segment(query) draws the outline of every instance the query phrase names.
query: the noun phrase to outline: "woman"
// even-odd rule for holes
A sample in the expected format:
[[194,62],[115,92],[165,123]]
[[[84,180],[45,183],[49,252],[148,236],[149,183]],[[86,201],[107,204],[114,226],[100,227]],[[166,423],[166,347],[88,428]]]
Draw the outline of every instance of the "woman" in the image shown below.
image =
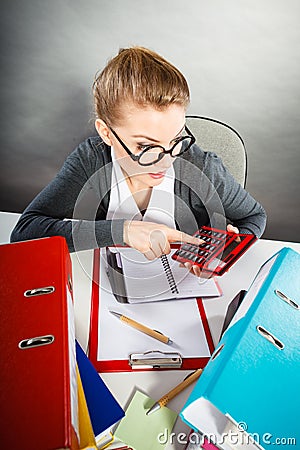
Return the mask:
[[263,233],[266,221],[265,211],[233,178],[216,155],[198,148],[191,133],[185,125],[185,115],[189,100],[189,90],[186,80],[179,70],[156,53],[141,47],[120,50],[119,54],[111,60],[96,79],[93,86],[96,115],[95,125],[98,135],[83,142],[69,156],[57,176],[33,201],[24,211],[11,236],[12,241],[24,240],[56,235],[64,236],[71,251],[120,244],[126,244],[140,251],[150,260],[170,251],[170,243],[176,240],[198,245],[200,241],[190,235],[203,225],[216,225],[216,217],[222,218],[228,229],[235,232],[252,233],[259,237]]

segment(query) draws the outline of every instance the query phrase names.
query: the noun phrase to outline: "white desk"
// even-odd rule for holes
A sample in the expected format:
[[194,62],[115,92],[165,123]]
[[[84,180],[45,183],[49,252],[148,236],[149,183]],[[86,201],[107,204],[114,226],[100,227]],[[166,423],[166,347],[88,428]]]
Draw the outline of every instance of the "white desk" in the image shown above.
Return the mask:
[[[215,345],[219,340],[221,331],[228,304],[239,291],[243,289],[247,290],[261,265],[271,256],[283,247],[288,246],[300,252],[300,243],[293,243],[265,240],[258,240],[246,253],[226,274],[219,278],[219,283],[223,291],[223,297],[204,300],[204,305]],[[102,377],[121,404],[126,406],[134,389],[138,388],[154,399],[159,398],[182,380],[190,372],[179,370],[168,371],[109,373],[103,373]],[[76,336],[85,349],[88,341],[88,327],[90,311],[90,294],[91,290],[90,281],[93,254],[92,250],[72,254],[75,302]],[[168,406],[174,410],[179,412],[187,399],[193,387],[192,385],[171,401]],[[174,430],[177,436],[181,433],[188,433],[189,429],[178,417]],[[183,449],[184,445],[174,438],[173,443],[168,445],[166,449]]]
[[[265,240],[260,240],[254,244],[238,262],[226,274],[219,278],[219,282],[224,294],[221,298],[204,300],[204,305],[215,344],[218,342],[228,304],[241,289],[248,289],[259,268],[267,259],[284,246],[289,246],[300,253],[300,243],[293,243]],[[122,406],[127,405],[135,388],[139,389],[154,399],[159,398],[182,380],[188,372],[180,370],[148,372],[109,373],[101,374],[104,380]],[[92,267],[93,251],[83,251],[71,255],[73,267],[73,278],[75,298],[75,310],[76,336],[83,347],[87,348],[90,312],[91,276]],[[18,214],[0,213],[0,243],[8,243],[10,232],[18,218]],[[188,433],[189,428],[178,418],[173,432],[178,436],[173,439],[173,443],[168,444],[167,449],[184,449],[184,444],[178,442],[179,433]],[[192,385],[179,395],[169,402],[169,407],[178,412],[180,411],[192,389]],[[179,441],[184,440],[184,436],[180,436]]]

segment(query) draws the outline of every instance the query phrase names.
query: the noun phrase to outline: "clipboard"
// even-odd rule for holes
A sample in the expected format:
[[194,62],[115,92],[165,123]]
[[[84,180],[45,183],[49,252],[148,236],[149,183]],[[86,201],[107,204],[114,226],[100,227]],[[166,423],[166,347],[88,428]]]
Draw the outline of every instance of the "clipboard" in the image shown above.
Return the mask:
[[[101,249],[94,249],[91,301],[90,326],[89,341],[89,358],[98,372],[116,372],[123,371],[127,372],[139,370],[163,370],[176,369],[191,370],[205,367],[211,356],[214,350],[214,344],[210,331],[204,307],[201,299],[166,301],[154,303],[152,307],[157,309],[160,307],[168,308],[173,310],[180,301],[185,308],[190,301],[198,316],[199,329],[203,334],[205,341],[203,345],[207,346],[207,354],[195,356],[186,356],[175,346],[163,344],[150,338],[148,348],[135,348],[129,349],[126,355],[124,354],[122,358],[108,357],[99,359],[98,354],[100,345],[103,340],[99,338],[101,323],[101,319],[100,314],[104,314],[103,309],[104,300],[109,294],[111,299],[116,307],[123,308],[131,308],[131,315],[140,308],[151,307],[150,304],[140,305],[121,305],[117,301],[112,293],[108,294],[107,291],[109,284],[106,273],[106,284],[103,288],[100,278],[104,272],[103,268],[100,276],[100,267],[104,262],[103,256],[100,265],[101,255]],[[143,334],[133,330],[135,340],[138,344],[143,337]],[[132,328],[121,323],[120,325],[125,333],[129,333]],[[112,317],[112,326],[120,326],[116,318]],[[194,329],[191,333],[191,341],[194,339]],[[189,317],[185,319],[188,323]]]

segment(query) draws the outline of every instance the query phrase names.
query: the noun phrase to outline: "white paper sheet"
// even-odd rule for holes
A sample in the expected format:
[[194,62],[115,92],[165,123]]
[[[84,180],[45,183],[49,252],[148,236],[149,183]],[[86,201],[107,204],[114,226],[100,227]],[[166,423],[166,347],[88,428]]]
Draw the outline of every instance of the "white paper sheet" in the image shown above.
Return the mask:
[[[151,350],[158,350],[166,352],[178,352],[184,357],[209,357],[210,353],[196,299],[189,299],[140,304],[119,304],[111,292],[110,285],[105,270],[105,260],[101,257],[100,290],[100,299],[98,337],[98,360],[127,360],[130,353],[140,353]],[[164,344],[123,323],[109,312],[110,310],[120,313],[161,332],[173,341],[172,345]]]

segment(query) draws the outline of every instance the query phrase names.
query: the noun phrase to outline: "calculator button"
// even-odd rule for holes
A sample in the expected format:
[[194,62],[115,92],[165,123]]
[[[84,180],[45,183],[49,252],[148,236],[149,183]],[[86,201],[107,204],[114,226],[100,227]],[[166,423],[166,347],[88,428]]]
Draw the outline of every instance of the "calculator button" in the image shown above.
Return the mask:
[[180,256],[186,259],[189,258],[190,254],[190,253],[185,251],[181,251]]
[[202,258],[198,257],[195,261],[196,262],[199,264],[203,261],[204,261],[204,258]]
[[187,244],[183,246],[182,249],[189,252],[193,252],[191,253],[197,252],[198,248],[197,246],[191,245],[187,245]]
[[185,244],[180,247],[180,251],[184,251],[189,250],[190,246],[191,245]]

